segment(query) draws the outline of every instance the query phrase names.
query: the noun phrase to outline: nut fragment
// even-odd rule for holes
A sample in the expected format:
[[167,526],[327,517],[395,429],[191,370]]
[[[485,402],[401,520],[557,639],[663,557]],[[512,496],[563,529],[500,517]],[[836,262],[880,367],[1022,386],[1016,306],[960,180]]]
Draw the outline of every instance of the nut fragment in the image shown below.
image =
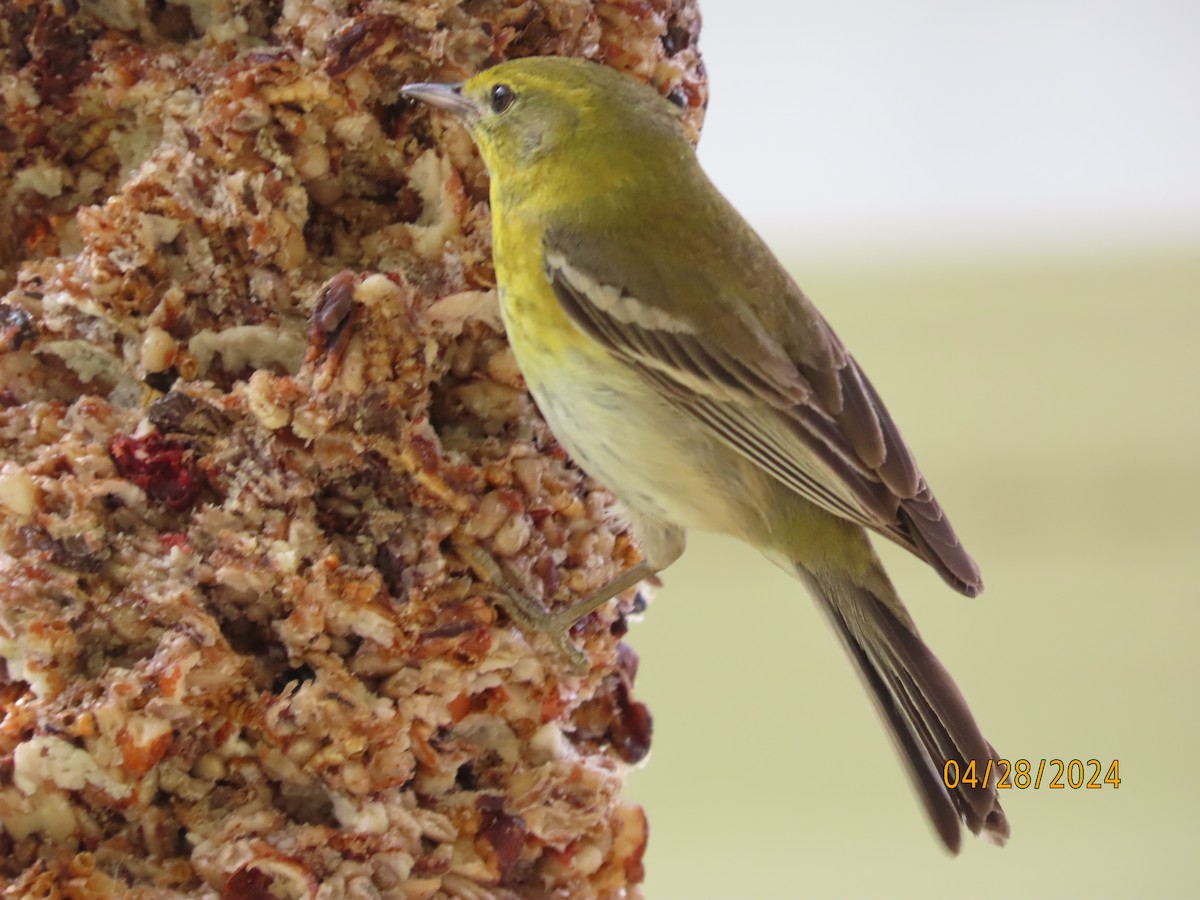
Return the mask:
[[353,308],[355,279],[351,272],[341,272],[332,279],[322,291],[313,309],[312,322],[314,329],[327,334],[335,334],[341,329]]
[[151,403],[146,416],[162,433],[180,432],[184,433],[214,435],[222,433],[229,427],[229,419],[213,406],[181,392],[171,391]]
[[163,372],[173,364],[174,356],[177,345],[175,340],[164,330],[153,325],[146,332],[143,338],[142,349],[142,364],[148,373]]
[[330,159],[327,149],[321,144],[314,142],[306,142],[301,147],[294,160],[297,172],[303,180],[308,181],[325,176],[330,170]]
[[25,517],[31,516],[37,505],[38,493],[37,485],[25,469],[13,463],[5,463],[0,470],[0,503],[18,516]]

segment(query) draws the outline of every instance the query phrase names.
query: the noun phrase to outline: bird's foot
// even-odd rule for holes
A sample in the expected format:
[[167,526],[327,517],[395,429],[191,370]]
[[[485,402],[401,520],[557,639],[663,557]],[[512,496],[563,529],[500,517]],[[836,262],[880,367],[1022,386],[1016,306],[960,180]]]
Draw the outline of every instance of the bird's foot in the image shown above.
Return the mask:
[[570,630],[576,623],[611,599],[654,574],[644,561],[618,576],[590,596],[556,612],[549,610],[540,602],[517,588],[491,554],[477,545],[464,543],[457,546],[457,550],[480,577],[498,588],[490,595],[524,631],[533,631],[546,635],[566,657],[575,673],[584,675],[590,668],[590,658],[570,639]]

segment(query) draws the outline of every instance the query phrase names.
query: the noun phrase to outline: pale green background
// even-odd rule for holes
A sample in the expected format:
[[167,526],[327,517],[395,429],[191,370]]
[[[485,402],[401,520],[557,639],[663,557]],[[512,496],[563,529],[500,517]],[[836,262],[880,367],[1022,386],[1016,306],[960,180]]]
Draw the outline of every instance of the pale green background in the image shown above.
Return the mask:
[[1200,802],[1197,798],[1200,727],[1195,694],[1200,678],[1199,525],[1200,248],[1199,244],[1178,252],[1129,257],[1119,253],[973,265],[832,269],[801,260],[792,267],[880,389],[959,532],[982,566],[988,590],[976,601],[957,596],[917,561],[890,545],[881,552],[928,641],[954,673],[995,747],[1009,757],[1120,760],[1120,789],[1008,791],[1004,799],[1014,836],[1002,851],[969,839],[959,859],[949,859],[936,842],[851,668],[800,586],[754,553],[728,540],[696,535],[630,638],[643,660],[637,693],[655,712],[654,746],[647,766],[631,775],[628,796],[644,804],[651,822],[647,891],[649,898],[938,897],[1200,897]]
[[1020,898],[1200,898],[1200,595],[1195,582],[1200,565],[1200,114],[1200,3],[1177,0],[1012,0],[1006,3],[767,0],[699,0],[705,22],[700,41],[713,93],[699,155],[716,182],[777,250],[871,375],[984,574],[988,591],[974,602],[957,595],[921,564],[892,546],[880,548],[924,635],[956,676],[992,742],[1007,757],[1120,759],[1123,782],[1116,791],[1009,791],[1004,799],[1014,836],[1002,851],[968,839],[959,858],[949,859],[938,845],[848,662],[799,584],[733,542],[697,535],[630,639],[643,659],[637,691],[656,715],[652,757],[630,780],[628,796],[645,804],[650,820],[647,893],[650,900],[758,900],[807,897]]

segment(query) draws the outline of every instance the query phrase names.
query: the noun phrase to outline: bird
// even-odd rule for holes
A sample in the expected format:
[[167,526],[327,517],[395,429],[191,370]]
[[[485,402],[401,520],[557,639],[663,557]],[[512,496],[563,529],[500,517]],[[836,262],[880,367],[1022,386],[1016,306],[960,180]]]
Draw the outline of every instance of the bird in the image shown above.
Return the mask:
[[1010,829],[994,783],[946,778],[948,762],[983,767],[998,758],[951,677],[922,639],[867,536],[879,534],[919,556],[958,592],[972,598],[983,589],[979,569],[956,535],[876,389],[840,339],[761,238],[709,180],[686,133],[681,108],[632,76],[587,59],[532,57],[504,61],[458,83],[412,83],[400,94],[454,115],[470,134],[488,171],[494,260],[502,324],[528,389],[558,442],[584,471],[610,489],[623,506],[643,559],[593,595],[553,614],[505,583],[522,623],[557,635],[613,597],[667,567],[683,553],[688,529],[727,534],[746,542],[804,584],[831,624],[877,707],[936,833],[950,853],[959,852],[962,825],[990,843],[1004,844]]

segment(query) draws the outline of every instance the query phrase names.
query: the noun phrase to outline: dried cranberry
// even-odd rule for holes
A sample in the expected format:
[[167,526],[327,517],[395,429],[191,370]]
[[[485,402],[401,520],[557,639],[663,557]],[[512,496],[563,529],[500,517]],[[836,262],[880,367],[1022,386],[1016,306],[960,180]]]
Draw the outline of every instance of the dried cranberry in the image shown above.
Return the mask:
[[476,806],[480,812],[479,839],[486,842],[495,853],[503,882],[510,881],[525,844],[527,829],[525,821],[522,817],[506,813],[503,809],[502,798],[490,795],[482,795],[477,800]]
[[588,741],[607,741],[620,758],[630,764],[636,764],[646,757],[651,745],[653,725],[651,713],[644,704],[632,699],[628,677],[619,670],[605,679],[603,690],[579,707],[573,717],[576,738]]
[[278,895],[273,893],[274,881],[267,873],[255,868],[242,867],[232,874],[224,886],[222,893],[222,900],[270,900]]
[[609,733],[613,747],[621,758],[629,764],[636,764],[645,758],[650,749],[652,734],[652,717],[647,705],[632,699],[626,682],[622,680],[614,693],[615,705],[615,714]]
[[110,452],[121,476],[144,490],[151,500],[162,503],[172,510],[181,511],[191,506],[195,501],[203,484],[203,477],[192,458],[189,448],[184,444],[163,438],[155,431],[142,438],[118,434],[110,443]]

